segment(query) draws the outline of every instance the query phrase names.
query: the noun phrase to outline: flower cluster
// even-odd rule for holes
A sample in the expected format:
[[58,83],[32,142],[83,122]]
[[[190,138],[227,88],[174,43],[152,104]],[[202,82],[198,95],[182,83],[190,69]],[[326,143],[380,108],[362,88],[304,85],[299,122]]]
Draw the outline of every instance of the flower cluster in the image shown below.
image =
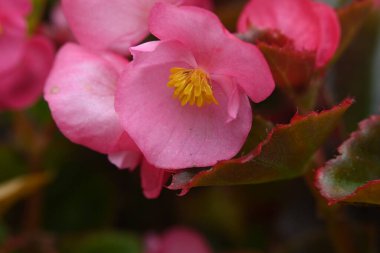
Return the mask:
[[[212,5],[211,1],[177,0],[135,0],[97,1],[62,0],[64,15],[79,44],[67,43],[59,51],[45,87],[45,96],[57,125],[66,137],[72,141],[108,155],[110,161],[118,167],[133,169],[140,165],[142,184],[145,196],[149,198],[157,197],[170,174],[187,168],[212,166],[220,161],[233,158],[243,146],[252,127],[252,111],[250,101],[258,103],[266,99],[273,92],[275,85],[269,66],[264,56],[254,44],[242,41],[226,30],[216,15],[211,12]],[[246,32],[252,27],[277,30],[292,40],[298,50],[316,51],[316,64],[320,67],[328,62],[335,52],[339,38],[339,28],[335,14],[328,6],[307,0],[287,1],[267,1],[251,0],[240,18],[239,31]],[[139,44],[150,33],[159,39]],[[282,12],[295,9],[293,16],[287,17]],[[332,36],[337,39],[331,43]],[[301,28],[300,23],[306,24]]]

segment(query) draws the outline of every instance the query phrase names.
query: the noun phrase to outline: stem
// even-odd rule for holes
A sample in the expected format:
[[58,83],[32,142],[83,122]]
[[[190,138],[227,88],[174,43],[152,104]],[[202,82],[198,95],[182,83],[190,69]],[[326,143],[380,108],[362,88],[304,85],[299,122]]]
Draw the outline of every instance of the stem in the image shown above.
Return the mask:
[[[20,142],[25,150],[27,157],[27,168],[29,173],[42,172],[43,157],[51,138],[54,129],[50,123],[45,126],[42,130],[38,130],[23,112],[15,113],[13,123],[13,128],[16,140]],[[40,190],[30,196],[26,201],[24,213],[24,217],[22,221],[23,234],[32,234],[38,231],[40,225],[42,205],[43,204],[42,191]]]

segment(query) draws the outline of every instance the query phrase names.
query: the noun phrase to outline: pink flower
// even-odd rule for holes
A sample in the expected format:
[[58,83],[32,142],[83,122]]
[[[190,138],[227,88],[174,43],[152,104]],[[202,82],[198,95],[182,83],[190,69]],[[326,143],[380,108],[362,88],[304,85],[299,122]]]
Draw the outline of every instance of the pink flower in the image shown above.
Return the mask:
[[173,228],[167,231],[161,235],[152,234],[148,235],[145,241],[145,248],[144,253],[201,253],[211,253],[212,251],[206,241],[196,232],[190,229],[177,227],[178,228]]
[[48,103],[54,119],[63,134],[72,141],[109,156],[110,161],[120,168],[128,168],[133,169],[141,163],[142,183],[145,195],[150,199],[158,196],[167,177],[164,171],[156,168],[146,162],[138,148],[121,126],[114,108],[115,85],[120,74],[128,63],[125,59],[111,53],[94,51],[68,42],[58,53],[52,70],[47,81],[45,89],[45,98]]
[[332,58],[338,47],[340,40],[340,25],[335,11],[328,5],[324,3],[307,0],[250,0],[241,14],[238,25],[238,32],[245,32],[252,28],[256,29],[274,31],[279,32],[292,40],[296,50],[301,51],[314,51],[316,54],[316,63],[317,67],[322,67]]
[[[148,27],[148,19],[150,11],[153,6],[158,0],[94,0],[90,1],[74,0],[62,0],[64,12],[73,31],[76,37],[81,44],[94,49],[110,49],[122,54],[127,54],[130,46],[135,45],[140,42],[149,34]],[[198,5],[205,7],[211,7],[211,0],[160,0],[161,1],[175,4]]]
[[240,41],[228,32],[213,13],[196,7],[179,7],[159,2],[153,9],[150,19],[150,31],[162,41],[149,42],[131,49],[134,60],[128,66],[118,83],[116,94],[116,110],[119,114],[123,126],[140,149],[148,161],[156,167],[171,169],[210,166],[221,160],[230,159],[240,150],[251,128],[252,114],[248,96],[255,102],[261,102],[270,95],[274,88],[274,83],[268,65],[259,50],[253,45]]
[[44,82],[50,68],[53,59],[54,53],[53,47],[48,39],[39,34],[28,36],[27,31],[26,16],[31,8],[29,1],[23,1],[19,0],[15,1],[0,0],[0,100],[0,109],[18,109],[26,107],[32,104],[39,96],[42,92]]

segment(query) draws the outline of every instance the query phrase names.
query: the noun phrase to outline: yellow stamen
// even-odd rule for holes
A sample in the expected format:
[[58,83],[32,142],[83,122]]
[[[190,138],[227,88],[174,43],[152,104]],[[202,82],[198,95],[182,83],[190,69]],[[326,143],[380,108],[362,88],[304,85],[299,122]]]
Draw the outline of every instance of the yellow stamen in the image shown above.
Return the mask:
[[207,103],[208,104],[214,103],[214,104],[218,105],[218,101],[214,97],[212,89],[208,75],[204,71],[200,69],[171,68],[170,72],[171,72],[167,86],[174,89],[173,97],[178,99],[183,107],[187,104],[190,104],[191,106],[196,105],[199,107],[201,107]]

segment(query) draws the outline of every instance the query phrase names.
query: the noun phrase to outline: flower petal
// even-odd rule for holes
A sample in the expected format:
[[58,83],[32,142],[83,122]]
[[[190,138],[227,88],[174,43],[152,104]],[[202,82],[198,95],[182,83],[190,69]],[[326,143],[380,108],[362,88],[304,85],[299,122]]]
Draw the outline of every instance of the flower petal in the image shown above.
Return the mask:
[[341,34],[341,30],[336,12],[328,5],[326,4],[315,2],[314,5],[314,10],[316,14],[319,18],[320,26],[320,39],[319,46],[317,50],[317,56],[316,63],[317,67],[321,67],[325,65],[333,56],[337,49],[339,45]]
[[67,138],[74,142],[88,147],[102,153],[109,153],[121,150],[117,146],[120,138],[124,131],[119,122],[118,117],[114,109],[114,100],[115,86],[121,70],[127,66],[127,62],[123,59],[115,55],[105,53],[101,54],[83,48],[74,44],[67,44],[61,49],[56,58],[55,64],[47,82],[45,90],[45,98],[48,102],[54,118],[59,128]]
[[17,109],[29,106],[36,101],[42,92],[44,83],[51,67],[54,55],[54,50],[50,41],[41,36],[34,36],[25,42],[22,58],[17,65],[13,66],[11,71],[0,73],[0,108],[12,108]]
[[113,147],[114,152],[110,153],[108,156],[109,161],[113,164],[120,169],[124,169],[129,168],[127,169],[133,170],[138,166],[142,159],[142,155],[136,144],[134,142],[126,132],[123,132],[114,148]]
[[131,170],[135,169],[137,167],[141,160],[141,153],[128,150],[123,150],[125,151],[121,151],[109,154],[108,157],[109,161],[113,164],[120,169],[127,169],[127,168]]
[[153,9],[150,19],[150,28],[152,33],[163,40],[178,40],[191,50],[199,66],[212,75],[219,75],[232,77],[254,102],[260,102],[267,98],[272,92],[275,86],[269,67],[265,59],[259,50],[253,45],[241,41],[229,34],[214,14],[208,11],[202,9],[191,7],[177,7],[162,3],[158,3]]
[[62,0],[63,10],[73,32],[80,43],[88,47],[96,49],[110,49],[123,54],[127,54],[130,46],[139,42],[149,34],[147,26],[149,11],[155,1],[125,0],[114,0],[110,1],[96,0],[91,1],[73,0]]
[[179,7],[163,3],[157,3],[152,9],[149,21],[149,30],[157,37],[162,40],[177,40],[181,42],[193,52],[195,57],[205,63],[208,61],[209,52],[212,52],[214,48],[221,44],[220,40],[225,37],[224,33],[226,32],[223,26],[216,16],[213,13],[203,9],[187,6]]
[[157,168],[150,164],[144,159],[141,166],[141,183],[143,190],[144,196],[149,199],[153,199],[158,197],[159,196],[164,185],[168,179],[169,178],[169,174],[165,170]]
[[142,66],[149,66],[159,64],[169,63],[176,62],[185,62],[188,66],[197,67],[197,63],[191,51],[178,41],[172,40],[170,41],[154,41],[145,43],[135,47],[129,48],[133,56],[133,63]]

